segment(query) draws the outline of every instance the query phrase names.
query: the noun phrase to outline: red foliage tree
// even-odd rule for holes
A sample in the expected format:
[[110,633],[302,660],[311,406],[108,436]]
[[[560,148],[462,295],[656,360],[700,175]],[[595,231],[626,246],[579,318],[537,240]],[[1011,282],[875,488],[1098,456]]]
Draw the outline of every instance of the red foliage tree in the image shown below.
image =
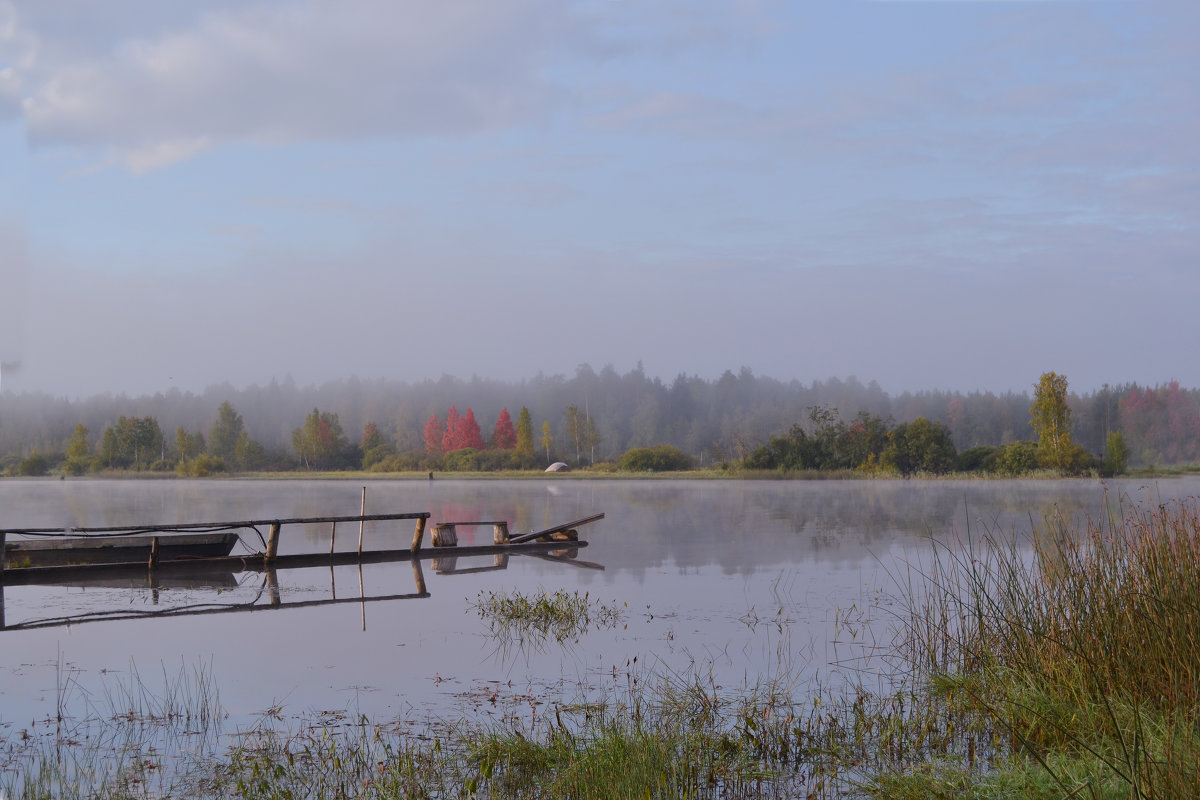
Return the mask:
[[516,432],[507,408],[503,408],[497,419],[490,443],[493,448],[504,450],[514,449],[516,445]]
[[457,439],[460,448],[473,448],[479,450],[485,449],[479,426],[472,410],[468,406],[465,416],[461,419]]
[[453,404],[448,411],[444,429],[444,433],[442,441],[442,450],[448,453],[461,448],[463,446],[459,444],[461,434],[462,418],[456,408]]
[[435,414],[432,414],[424,428],[423,438],[425,445],[425,450],[428,455],[433,455],[443,451],[444,432],[442,423]]

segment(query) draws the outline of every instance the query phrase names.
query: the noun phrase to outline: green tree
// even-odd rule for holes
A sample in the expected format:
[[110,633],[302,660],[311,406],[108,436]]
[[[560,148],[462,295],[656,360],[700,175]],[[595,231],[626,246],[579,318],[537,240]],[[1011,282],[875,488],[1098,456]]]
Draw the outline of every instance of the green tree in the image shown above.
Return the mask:
[[595,448],[601,443],[602,439],[596,427],[594,419],[589,416],[585,420],[583,436],[583,447],[590,453],[590,462],[594,467],[595,461]]
[[78,462],[86,460],[90,453],[90,449],[88,441],[89,430],[82,424],[77,424],[66,448],[65,455],[68,460]]
[[1114,430],[1107,435],[1103,464],[1103,470],[1106,475],[1120,475],[1126,473],[1129,456],[1129,448],[1122,433]]
[[550,450],[554,442],[554,438],[551,431],[551,427],[549,421],[544,421],[541,430],[540,444],[544,449],[546,453],[546,460],[548,465],[550,462]]
[[180,461],[185,462],[191,460],[205,451],[205,441],[202,433],[189,434],[181,425],[176,432],[175,447]]
[[346,449],[346,438],[336,413],[322,412],[315,408],[306,418],[303,426],[293,431],[293,445],[297,455],[308,469],[319,468],[330,468],[340,465]]
[[522,407],[518,417],[516,428],[516,453],[519,459],[532,459],[534,454],[534,436],[531,415],[527,407]]
[[243,419],[229,402],[225,401],[219,406],[217,419],[210,431],[208,439],[208,452],[213,455],[224,460],[232,460],[237,441],[244,428]]
[[585,417],[576,404],[567,405],[565,413],[566,419],[566,428],[569,441],[574,445],[576,456],[576,464],[581,463],[581,453],[585,432]]
[[249,471],[260,469],[266,463],[266,454],[263,446],[253,439],[243,430],[239,435],[234,447],[233,462],[238,470]]
[[385,439],[374,422],[368,421],[364,426],[364,428],[361,439],[361,447],[364,453],[372,449],[380,446],[386,444]]
[[942,474],[952,469],[957,455],[948,428],[940,422],[932,422],[922,416],[909,423],[900,424],[889,432],[889,444],[882,454],[882,463],[906,476],[920,472]]
[[1070,430],[1071,411],[1067,399],[1068,386],[1067,377],[1048,371],[1042,375],[1035,389],[1034,405],[1029,409],[1032,417],[1030,422],[1038,436],[1038,457],[1041,464],[1061,471],[1069,467],[1074,453]]
[[106,428],[101,437],[100,456],[102,463],[113,468],[131,468],[139,470],[148,465],[157,457],[161,458],[165,453],[165,441],[156,419],[148,416],[141,418],[120,416],[115,425]]

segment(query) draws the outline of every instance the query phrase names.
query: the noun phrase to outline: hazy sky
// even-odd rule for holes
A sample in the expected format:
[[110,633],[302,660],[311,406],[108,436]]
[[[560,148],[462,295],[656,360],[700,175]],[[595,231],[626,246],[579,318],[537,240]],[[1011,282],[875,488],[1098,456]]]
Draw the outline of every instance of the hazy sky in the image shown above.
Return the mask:
[[300,385],[337,378],[516,377],[573,372],[579,363],[712,378],[743,366],[784,380],[856,376],[894,393],[908,389],[1029,389],[1043,370],[1064,372],[1079,391],[1118,381],[1200,383],[1200,45],[1200,3],[1193,0],[1102,2],[954,2],[567,0],[0,0],[0,353],[4,390],[80,395],[261,383],[290,374]]

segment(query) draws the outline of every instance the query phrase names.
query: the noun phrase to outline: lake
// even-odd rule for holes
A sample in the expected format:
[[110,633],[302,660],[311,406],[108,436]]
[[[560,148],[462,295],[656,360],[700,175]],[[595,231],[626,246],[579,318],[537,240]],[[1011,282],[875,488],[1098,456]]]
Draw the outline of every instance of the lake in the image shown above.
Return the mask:
[[[498,688],[536,708],[536,698],[609,679],[637,664],[656,674],[700,666],[720,681],[743,684],[784,669],[813,681],[837,681],[835,663],[886,644],[895,574],[930,551],[931,540],[950,541],[991,531],[1024,538],[1048,514],[1079,520],[1103,513],[1105,498],[1155,504],[1200,494],[1197,477],[1162,481],[728,481],[596,480],[573,477],[541,480],[324,481],[298,480],[2,480],[3,528],[177,523],[358,514],[362,487],[367,486],[366,513],[432,512],[431,521],[508,519],[513,535],[602,512],[607,518],[579,530],[589,545],[562,559],[518,555],[422,559],[417,576],[410,561],[346,567],[221,574],[196,582],[153,585],[140,579],[116,586],[9,586],[3,589],[4,630],[0,630],[0,742],[65,704],[95,704],[111,684],[137,674],[147,684],[197,668],[210,672],[234,725],[247,725],[270,708],[301,716],[348,709],[381,719],[487,712]],[[621,610],[616,626],[593,626],[575,640],[521,645],[496,636],[474,608],[484,592],[577,592]],[[328,526],[286,526],[280,552],[325,552],[330,547]],[[363,534],[365,548],[408,547],[414,527],[407,523],[368,523]],[[459,529],[460,543],[491,543],[491,527]],[[336,548],[357,548],[358,525],[339,526]],[[423,581],[429,596],[332,604],[313,601],[414,595]],[[214,612],[191,616],[156,617],[164,608]],[[251,532],[245,553],[263,549]],[[254,607],[252,613],[214,613],[235,607]]]

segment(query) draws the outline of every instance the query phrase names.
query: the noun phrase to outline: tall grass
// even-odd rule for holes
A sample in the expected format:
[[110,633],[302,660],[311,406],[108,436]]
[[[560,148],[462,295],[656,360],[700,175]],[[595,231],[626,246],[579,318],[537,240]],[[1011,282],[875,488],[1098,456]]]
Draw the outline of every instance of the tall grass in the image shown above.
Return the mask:
[[[913,779],[893,771],[876,774],[866,787],[879,796],[896,796],[908,786],[916,796],[944,796],[931,791],[941,784],[984,794],[1004,782],[1019,784],[1023,795],[1155,798],[1200,797],[1200,521],[1194,506],[1176,505],[1148,509],[1122,508],[1080,532],[1059,520],[1046,523],[1034,536],[1033,558],[1020,544],[989,533],[972,546],[940,548],[931,564],[907,589],[906,639],[897,654],[925,693],[924,705],[956,713],[961,734]],[[988,759],[986,770],[972,765],[981,745]]]

